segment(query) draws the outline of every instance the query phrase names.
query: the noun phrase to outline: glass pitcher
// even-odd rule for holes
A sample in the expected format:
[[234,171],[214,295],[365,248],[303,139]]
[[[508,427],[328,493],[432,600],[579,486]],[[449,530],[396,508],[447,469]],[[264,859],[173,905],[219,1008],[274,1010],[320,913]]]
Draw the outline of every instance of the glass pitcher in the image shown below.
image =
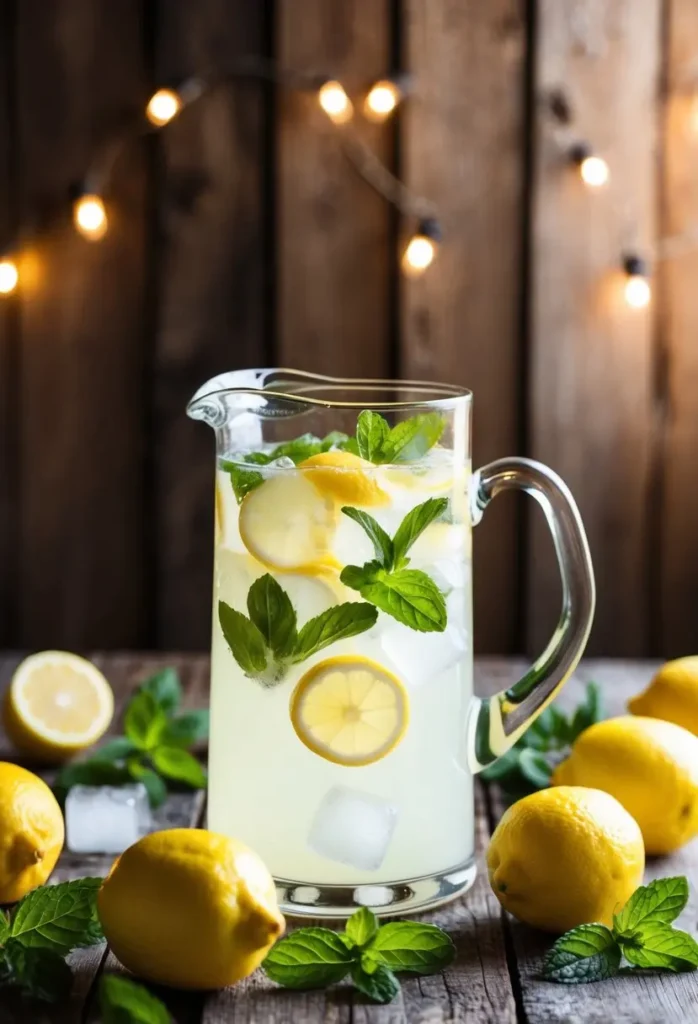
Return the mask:
[[[192,399],[187,413],[215,428],[217,450],[208,827],[246,842],[261,855],[275,878],[282,910],[287,914],[342,917],[365,905],[382,915],[423,910],[464,893],[475,880],[473,775],[508,750],[555,695],[578,663],[590,631],[595,599],[593,572],[586,538],[576,505],[564,483],[545,466],[523,458],[504,458],[472,473],[470,463],[471,392],[444,384],[338,379],[282,369],[227,372],[204,385]],[[560,622],[544,654],[513,688],[484,700],[473,695],[471,529],[497,492],[520,487],[539,501],[551,530],[562,577],[563,598]]]

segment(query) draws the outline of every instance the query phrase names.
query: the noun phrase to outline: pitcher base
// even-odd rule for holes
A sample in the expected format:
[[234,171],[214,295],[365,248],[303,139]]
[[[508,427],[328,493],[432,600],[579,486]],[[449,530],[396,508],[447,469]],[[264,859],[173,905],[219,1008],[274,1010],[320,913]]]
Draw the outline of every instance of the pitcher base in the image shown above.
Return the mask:
[[276,891],[280,909],[284,915],[302,917],[348,918],[359,908],[368,907],[378,916],[395,916],[427,911],[457,898],[465,893],[472,885],[477,875],[473,858],[442,873],[389,883],[349,886],[321,884],[317,885],[276,878]]

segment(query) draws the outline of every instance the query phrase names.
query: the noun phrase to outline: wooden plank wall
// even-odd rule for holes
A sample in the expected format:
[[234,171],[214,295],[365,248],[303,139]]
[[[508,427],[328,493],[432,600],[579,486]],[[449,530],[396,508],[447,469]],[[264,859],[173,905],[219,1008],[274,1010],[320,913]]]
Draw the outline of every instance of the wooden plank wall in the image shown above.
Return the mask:
[[[23,259],[24,282],[17,297],[0,301],[0,645],[204,649],[209,634],[212,438],[182,412],[197,384],[225,368],[278,364],[348,375],[395,375],[450,380],[474,389],[475,463],[526,453],[548,462],[572,485],[587,524],[599,582],[599,608],[589,650],[606,655],[681,654],[693,649],[698,608],[698,416],[695,412],[698,250],[660,240],[698,232],[698,17],[694,0],[352,0],[336,6],[314,0],[164,2],[57,0],[48,14],[37,0],[0,0],[0,247],[12,238],[15,223],[47,220]],[[128,115],[139,116],[151,90],[205,69],[221,69],[247,55],[341,78],[356,104],[353,132],[415,191],[436,201],[446,234],[436,263],[417,281],[400,277],[397,256],[411,227],[355,174],[313,91],[275,89],[263,81],[239,78],[202,100],[156,136],[133,143],[118,166],[107,199],[111,230],[97,245],[75,235],[66,198],[102,137]],[[475,538],[475,632],[480,652],[539,651],[555,620],[559,601],[557,573],[539,515],[504,497],[488,513]],[[376,126],[359,115],[369,82],[398,68],[413,73],[415,92],[393,120]],[[653,261],[653,301],[647,310],[630,310],[623,300],[622,253],[632,247]],[[564,157],[572,137],[588,140],[610,162],[611,183],[593,194]],[[551,96],[562,97],[572,119],[564,131],[551,113]]]

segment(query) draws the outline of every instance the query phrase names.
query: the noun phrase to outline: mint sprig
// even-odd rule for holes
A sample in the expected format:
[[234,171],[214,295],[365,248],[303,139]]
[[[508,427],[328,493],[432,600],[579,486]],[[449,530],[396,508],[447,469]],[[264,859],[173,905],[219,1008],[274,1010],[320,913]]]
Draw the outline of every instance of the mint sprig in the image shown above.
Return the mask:
[[437,412],[420,414],[402,421],[391,429],[384,417],[376,412],[367,410],[360,413],[357,421],[356,444],[359,456],[375,464],[394,464],[414,462],[423,457],[440,439],[445,428],[445,418]]
[[249,618],[223,601],[219,601],[218,610],[219,622],[225,639],[233,656],[246,675],[267,687],[272,687],[281,682],[292,665],[300,663],[335,642],[363,633],[374,625],[377,619],[377,611],[371,604],[360,602],[348,602],[333,606],[308,621],[299,632],[296,612],[286,592],[271,574],[265,574],[253,583],[248,593],[247,606]]
[[367,908],[362,908],[348,919],[345,932],[338,933],[326,928],[303,928],[289,934],[274,946],[261,966],[270,979],[283,986],[295,989],[323,988],[340,981],[350,974],[355,986],[369,998],[378,1003],[390,1003],[400,991],[400,984],[393,971],[403,971],[425,974],[437,973],[451,962],[455,954],[455,947],[447,934],[436,926],[412,922],[391,922],[381,927],[375,915]]
[[613,929],[597,923],[582,925],[568,932],[556,941],[544,960],[542,975],[546,980],[569,984],[600,981],[619,973],[623,958],[636,969],[668,970],[674,973],[698,969],[698,941],[688,933],[672,927],[672,923],[684,908],[688,899],[688,882],[684,876],[656,880],[637,889],[614,919]]
[[346,506],[341,511],[361,526],[373,543],[376,558],[362,566],[349,565],[343,569],[339,579],[348,587],[357,590],[364,599],[410,628],[422,632],[443,632],[447,624],[447,611],[443,595],[429,575],[421,570],[407,568],[410,561],[406,554],[428,526],[446,513],[448,506],[447,498],[432,498],[412,509],[403,519],[393,538],[365,511]]
[[267,452],[251,452],[232,459],[221,460],[221,468],[228,473],[238,505],[242,501],[246,494],[264,482],[264,474],[253,466],[266,466],[283,457],[288,458],[296,465],[308,458],[334,448],[343,448],[350,439],[345,434],[335,430],[322,439],[310,434],[305,434],[288,442],[283,442]]
[[102,1024],[170,1024],[171,1016],[163,1003],[149,992],[146,987],[124,976],[115,974],[103,974],[99,986],[99,999]]
[[124,735],[111,738],[87,760],[66,765],[58,775],[54,789],[60,800],[64,800],[69,789],[78,784],[98,786],[105,785],[117,786],[140,782],[145,786],[151,805],[156,808],[167,798],[168,782],[199,788],[206,786],[206,775],[198,760],[186,749],[208,738],[209,712],[203,709],[181,713],[182,689],[178,673],[174,668],[166,668],[146,680],[131,697],[124,712]]

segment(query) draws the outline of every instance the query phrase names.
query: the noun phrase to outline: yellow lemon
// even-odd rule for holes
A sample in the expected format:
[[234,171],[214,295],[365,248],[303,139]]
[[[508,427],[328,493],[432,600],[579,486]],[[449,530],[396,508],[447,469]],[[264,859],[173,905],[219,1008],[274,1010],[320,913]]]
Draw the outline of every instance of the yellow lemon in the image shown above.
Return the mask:
[[547,931],[560,933],[584,923],[599,922],[611,925],[613,913],[617,912],[642,882],[644,866],[644,850],[640,827],[616,799],[597,789],[562,786],[537,792],[508,807],[494,832],[487,852],[487,863],[490,885],[502,906],[520,920]]
[[45,651],[27,657],[16,669],[5,698],[4,715],[6,729],[14,745],[35,757],[49,761],[66,759],[97,741],[109,727],[114,711],[113,693],[104,675],[90,662],[76,655],[60,651]]
[[0,761],[0,904],[16,902],[29,892],[47,881],[60,855],[64,840],[64,823],[60,808],[51,790],[38,776],[14,764]]
[[337,450],[320,453],[310,457],[299,464],[299,469],[308,471],[308,477],[322,495],[333,499],[340,504],[369,507],[388,504],[389,498],[377,483],[374,475],[375,471],[371,463],[349,452]]
[[632,714],[662,719],[682,726],[698,737],[698,656],[690,656],[667,662],[657,673],[646,690],[629,701],[628,708]]
[[313,666],[299,681],[291,697],[290,706],[291,721],[299,738],[313,752],[334,763],[350,767],[370,764],[389,754],[402,740],[409,722],[409,699],[403,684],[380,664],[358,655],[346,655],[326,659]]
[[676,724],[646,717],[622,716],[597,723],[582,733],[574,743],[570,756],[557,767],[553,775],[553,784],[590,786],[602,789],[616,798],[637,821],[641,829],[647,854],[666,854],[676,849],[698,834],[698,738]]
[[259,486],[245,495],[239,510],[239,531],[245,547],[258,561],[269,568],[283,572],[293,571],[311,573],[339,567],[330,547],[336,529],[339,512],[335,501],[321,494],[304,473],[283,471],[272,476]]
[[119,857],[98,894],[98,912],[107,941],[120,962],[134,974],[156,983],[187,989],[216,989],[231,985],[253,972],[284,929],[284,920],[278,909],[273,880],[259,856],[240,842],[206,830],[176,829],[149,834]]

